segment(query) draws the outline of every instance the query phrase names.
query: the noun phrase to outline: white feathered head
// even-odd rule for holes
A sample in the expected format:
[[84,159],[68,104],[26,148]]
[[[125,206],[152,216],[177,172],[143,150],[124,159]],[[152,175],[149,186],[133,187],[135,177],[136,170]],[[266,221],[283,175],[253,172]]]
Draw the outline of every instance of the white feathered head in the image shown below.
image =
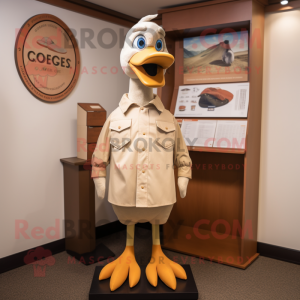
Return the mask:
[[161,87],[165,85],[164,74],[167,68],[168,68],[174,63],[174,57],[168,53],[164,37],[165,37],[165,32],[162,27],[159,26],[155,23],[150,21],[158,16],[156,15],[150,15],[143,18],[135,25],[127,33],[122,51],[121,50],[120,60],[123,71],[131,78],[136,79],[138,78],[144,85],[151,87]]

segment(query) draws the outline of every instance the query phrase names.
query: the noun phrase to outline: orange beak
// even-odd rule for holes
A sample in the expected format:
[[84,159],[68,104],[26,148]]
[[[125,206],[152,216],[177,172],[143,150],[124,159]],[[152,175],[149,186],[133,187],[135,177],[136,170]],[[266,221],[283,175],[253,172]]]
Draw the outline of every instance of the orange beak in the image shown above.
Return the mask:
[[130,59],[129,64],[132,69],[138,77],[141,82],[146,86],[151,87],[163,87],[165,84],[164,74],[164,70],[168,68],[172,65],[174,61],[174,57],[170,54],[165,52],[159,52],[153,47],[148,47],[143,50],[137,53]]

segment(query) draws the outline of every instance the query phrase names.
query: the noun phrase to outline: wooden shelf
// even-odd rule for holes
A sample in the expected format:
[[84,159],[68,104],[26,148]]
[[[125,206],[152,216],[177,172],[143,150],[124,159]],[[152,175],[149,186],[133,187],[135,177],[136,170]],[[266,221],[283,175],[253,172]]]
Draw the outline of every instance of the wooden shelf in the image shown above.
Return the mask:
[[[258,257],[257,253],[244,262],[241,253],[241,238],[230,235],[225,239],[220,239],[213,237],[216,236],[221,236],[222,234],[215,232],[214,234],[209,230],[199,229],[198,232],[203,236],[210,237],[207,239],[201,239],[195,236],[194,229],[193,227],[185,226],[181,226],[176,233],[176,237],[169,240],[164,240],[162,248],[178,252],[223,264],[230,265],[238,268],[245,269],[252,261]],[[202,263],[198,259],[198,263]]]
[[[179,86],[184,85],[183,75],[184,57],[183,39],[206,34],[205,30],[209,28],[211,33],[219,33],[228,28],[235,31],[248,30],[250,40],[259,40],[249,47],[249,70],[248,79],[250,86],[249,106],[247,120],[246,149],[236,149],[205,147],[188,147],[193,166],[192,179],[189,183],[186,198],[181,200],[177,186],[177,201],[174,206],[167,223],[163,225],[164,237],[163,247],[170,250],[217,261],[222,256],[225,264],[244,269],[258,256],[257,244],[258,198],[261,128],[262,82],[264,19],[264,6],[257,1],[252,0],[238,1],[214,0],[193,5],[188,5],[161,11],[162,15],[162,25],[166,32],[166,41],[169,52],[175,57],[175,64],[169,68],[165,76],[166,85],[157,92],[167,109],[174,114]],[[231,226],[236,222],[242,232],[252,232],[245,237],[220,239],[214,238],[212,229],[222,234],[225,229],[223,224],[214,229],[210,226],[220,220]],[[206,240],[197,239],[193,229],[199,220],[208,220],[210,225],[201,226],[200,232],[209,234],[210,238]],[[177,236],[174,236],[174,231],[178,226]]]
[[189,146],[187,147],[189,151],[207,152],[218,153],[223,153],[240,154],[245,154],[246,152],[246,150],[245,149],[241,149],[225,148],[207,147]]

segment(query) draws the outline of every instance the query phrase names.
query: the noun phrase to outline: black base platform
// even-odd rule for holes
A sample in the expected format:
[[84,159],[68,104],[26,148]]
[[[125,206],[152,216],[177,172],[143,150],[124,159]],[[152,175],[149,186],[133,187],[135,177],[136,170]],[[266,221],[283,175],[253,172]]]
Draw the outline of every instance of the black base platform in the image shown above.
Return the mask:
[[99,243],[94,251],[87,253],[81,254],[68,250],[65,251],[71,256],[78,260],[85,265],[90,265],[107,259],[115,256],[115,254],[109,249],[104,245],[101,243]]
[[141,277],[139,282],[132,290],[129,286],[128,278],[121,287],[113,292],[110,291],[109,285],[110,279],[99,281],[99,276],[102,266],[98,266],[96,267],[89,294],[89,300],[96,300],[100,299],[105,300],[148,300],[153,299],[157,300],[172,299],[178,300],[189,299],[198,299],[198,292],[191,269],[189,265],[183,265],[187,275],[187,280],[183,280],[177,279],[177,287],[175,291],[166,286],[159,278],[158,280],[158,284],[156,288],[150,285],[146,277],[145,270],[146,266],[141,266]]

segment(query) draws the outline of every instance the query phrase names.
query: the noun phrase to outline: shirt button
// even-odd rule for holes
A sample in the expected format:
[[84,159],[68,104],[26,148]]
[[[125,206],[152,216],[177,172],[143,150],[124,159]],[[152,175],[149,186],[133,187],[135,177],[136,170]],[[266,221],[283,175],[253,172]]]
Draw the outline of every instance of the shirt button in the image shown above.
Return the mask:
[[145,173],[145,170],[143,170],[142,173]]
[[141,110],[144,110],[144,107],[141,107]]
[[141,189],[144,189],[144,186],[141,186]]
[[118,126],[118,129],[121,129],[121,126]]
[[166,127],[166,130],[168,130],[168,127]]
[[144,131],[143,135],[147,134],[145,133]]

